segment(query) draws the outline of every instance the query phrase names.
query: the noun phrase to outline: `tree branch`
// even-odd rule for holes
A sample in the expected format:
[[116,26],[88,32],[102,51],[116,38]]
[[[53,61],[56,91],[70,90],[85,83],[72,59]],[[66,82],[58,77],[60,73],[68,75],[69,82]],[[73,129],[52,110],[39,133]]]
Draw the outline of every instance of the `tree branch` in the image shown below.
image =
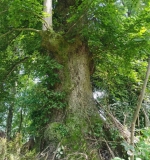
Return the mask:
[[1,11],[0,14],[2,14],[6,12],[7,11],[9,10],[3,10],[5,11]]
[[27,60],[29,57],[26,57],[22,59],[18,62],[13,65],[10,70],[6,75],[2,83],[6,80],[15,69],[18,65]]
[[88,9],[91,5],[93,2],[92,0],[85,8],[83,11],[83,13],[76,21],[68,30],[66,33],[69,33],[77,24],[78,26],[78,22],[86,15]]
[[43,30],[39,30],[32,28],[15,28],[11,30],[1,35],[0,34],[0,38],[2,38],[15,31],[31,31],[39,33]]
[[1,35],[0,34],[0,38],[2,38],[6,36],[10,33],[14,31],[12,30],[10,31],[9,31]]
[[39,30],[32,28],[17,28],[13,30],[16,31],[30,31],[37,32],[38,33],[42,31],[40,30]]

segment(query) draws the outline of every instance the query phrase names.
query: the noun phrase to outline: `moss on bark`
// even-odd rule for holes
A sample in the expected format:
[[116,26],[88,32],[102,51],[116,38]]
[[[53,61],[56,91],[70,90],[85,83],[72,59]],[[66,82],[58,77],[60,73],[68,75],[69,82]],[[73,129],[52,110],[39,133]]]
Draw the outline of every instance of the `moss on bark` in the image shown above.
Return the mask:
[[66,113],[62,112],[62,116],[63,118],[61,122],[60,118],[58,121],[57,115],[52,115],[55,117],[46,132],[46,135],[48,135],[50,141],[61,142],[61,146],[64,146],[64,150],[62,156],[69,157],[68,159],[75,159],[79,158],[84,159],[87,157],[92,160],[99,160],[99,158],[96,146],[91,145],[91,141],[87,140],[88,135],[94,133],[93,126],[98,123],[102,124],[101,120],[98,113],[93,97],[92,88],[90,80],[90,64],[91,56],[89,56],[89,52],[87,47],[84,43],[80,41],[78,37],[77,37],[70,42],[65,41],[61,36],[53,35],[53,44],[50,40],[46,45],[46,48],[56,56],[54,56],[58,61],[58,62],[64,65],[63,69],[60,73],[61,82],[61,86],[59,86],[59,89],[65,91],[67,93],[66,100],[68,103],[65,112]]

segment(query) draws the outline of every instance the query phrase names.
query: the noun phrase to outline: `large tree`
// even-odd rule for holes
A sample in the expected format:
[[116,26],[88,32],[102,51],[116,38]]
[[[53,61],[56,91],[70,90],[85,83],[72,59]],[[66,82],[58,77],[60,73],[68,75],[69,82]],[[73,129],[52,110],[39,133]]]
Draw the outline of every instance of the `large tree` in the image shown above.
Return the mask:
[[[64,153],[75,158],[79,156],[96,160],[100,159],[96,145],[89,140],[92,137],[96,138],[93,133],[97,125],[102,123],[95,104],[93,97],[91,77],[95,69],[95,65],[98,64],[96,69],[105,66],[103,78],[107,77],[108,84],[107,88],[111,87],[113,81],[112,77],[119,74],[115,72],[119,65],[123,73],[127,74],[122,64],[130,64],[131,59],[142,56],[140,52],[147,44],[147,40],[143,37],[147,34],[145,26],[141,17],[145,14],[144,9],[138,13],[135,6],[133,12],[131,13],[132,4],[125,3],[120,1],[109,1],[97,0],[93,1],[85,0],[64,0],[52,1],[44,0],[35,1],[29,0],[23,1],[19,0],[7,1],[1,1],[0,14],[1,16],[0,20],[1,30],[0,35],[2,64],[1,69],[2,70],[1,79],[3,79],[0,84],[1,93],[5,93],[10,84],[17,81],[19,71],[30,71],[40,79],[46,79],[44,85],[49,91],[53,89],[57,92],[65,92],[66,109],[59,109],[58,103],[56,108],[54,107],[49,115],[49,124],[43,123],[47,129],[45,133],[51,143],[51,153],[57,149],[57,143],[61,146],[65,146]],[[40,64],[43,63],[48,63],[44,60],[39,62],[39,66],[36,62],[39,57],[47,58],[48,62],[52,58],[64,67],[60,70],[56,67],[55,69],[49,68],[45,68],[50,65]],[[55,85],[50,84],[51,70],[59,75],[59,79]],[[37,108],[37,111],[31,111],[32,119],[38,113],[44,111]],[[141,15],[137,18],[132,18],[132,14],[137,14]],[[41,104],[40,98],[35,99]],[[59,100],[51,96],[50,99]],[[32,95],[38,96],[33,91]],[[37,72],[44,72],[41,75]],[[65,101],[60,98],[59,101]],[[111,66],[115,66],[113,70]],[[45,108],[47,104],[42,106]],[[59,133],[54,131],[59,130]],[[25,64],[21,66],[22,62]],[[39,142],[41,140],[37,138]],[[42,89],[40,88],[41,94]],[[40,128],[38,131],[41,132]]]

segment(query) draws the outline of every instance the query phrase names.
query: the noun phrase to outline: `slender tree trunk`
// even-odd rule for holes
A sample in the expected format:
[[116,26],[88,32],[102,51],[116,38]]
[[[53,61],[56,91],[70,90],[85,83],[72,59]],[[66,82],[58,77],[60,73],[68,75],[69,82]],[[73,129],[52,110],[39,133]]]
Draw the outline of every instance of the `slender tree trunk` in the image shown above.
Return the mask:
[[[143,85],[140,96],[139,97],[139,98],[136,110],[135,111],[131,125],[131,144],[134,148],[134,140],[135,128],[135,124],[139,114],[140,108],[141,110],[141,105],[143,100],[146,88],[147,83],[149,78],[150,72],[150,58],[149,58],[147,70],[145,79]],[[130,158],[130,160],[134,160],[134,153]]]
[[145,123],[145,127],[149,127],[150,125],[150,123],[148,113],[146,107],[142,107],[144,108],[142,110],[144,114],[144,118],[145,122],[143,123]]
[[[11,138],[11,134],[12,124],[13,115],[14,105],[14,101],[12,100],[9,106],[7,117],[6,132],[7,130],[6,134],[8,142]],[[13,100],[15,97],[16,92],[15,83],[14,86],[13,85],[11,93],[12,95]]]
[[23,113],[21,112],[23,112],[21,107],[20,114],[20,118],[18,131],[20,134],[22,127],[23,117]]
[[44,0],[44,12],[46,15],[44,17],[44,21],[42,29],[45,30],[50,29],[48,28],[52,28],[52,0]]
[[14,105],[12,101],[12,105],[11,103],[8,110],[7,123],[7,140],[10,140],[11,136],[12,120],[13,116],[13,111]]

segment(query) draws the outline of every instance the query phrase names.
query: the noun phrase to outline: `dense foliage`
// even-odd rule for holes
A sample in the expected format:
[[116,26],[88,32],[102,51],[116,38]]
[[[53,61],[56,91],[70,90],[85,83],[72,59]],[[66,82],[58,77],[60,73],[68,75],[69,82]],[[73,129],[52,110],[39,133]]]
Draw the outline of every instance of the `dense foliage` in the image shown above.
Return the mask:
[[[101,111],[105,120],[108,121],[109,127],[107,127],[101,123],[89,124],[93,133],[89,133],[86,138],[95,139],[91,142],[91,146],[96,146],[101,154],[104,147],[112,148],[112,152],[124,159],[131,155],[129,154],[134,152],[136,158],[148,160],[150,156],[147,150],[150,146],[149,137],[149,128],[144,128],[150,126],[149,118],[150,86],[148,82],[145,96],[136,126],[138,129],[135,133],[141,138],[135,149],[129,144],[123,142],[116,128],[111,126],[110,119],[107,120],[106,111],[112,113],[125,127],[130,128],[133,116],[141,90],[145,76],[150,50],[149,46],[150,40],[150,3],[144,0],[129,1],[127,0],[116,1],[92,0],[94,1],[84,0],[63,0],[53,1],[53,30],[42,31],[43,16],[47,16],[43,11],[43,0],[27,0],[23,1],[19,0],[1,0],[0,3],[0,93],[0,130],[5,131],[7,139],[10,140],[8,149],[0,150],[3,155],[3,159],[8,157],[12,154],[14,143],[20,143],[18,148],[22,149],[22,144],[28,141],[29,138],[33,136],[37,143],[33,146],[36,152],[40,152],[49,145],[47,139],[50,141],[60,141],[64,138],[71,137],[71,130],[67,124],[65,117],[68,113],[68,96],[72,86],[68,85],[65,86],[63,81],[69,78],[69,73],[66,61],[70,55],[66,53],[76,49],[67,46],[85,44],[87,49],[90,63],[91,82],[94,95],[98,93],[97,99],[104,108]],[[65,147],[58,144],[56,158],[62,158],[71,156],[74,158],[86,158],[86,154],[78,154],[78,152],[71,154],[65,155]],[[63,117],[62,122],[54,122],[54,117],[59,117],[63,112]],[[76,139],[77,135],[79,140],[81,132],[76,132],[72,138]],[[25,154],[24,160],[28,155],[31,159],[34,153]],[[76,151],[78,150],[78,144],[71,147]],[[3,147],[6,148],[6,142],[1,139],[3,143]],[[70,121],[71,128],[76,128]],[[117,147],[122,149],[117,154]],[[84,152],[86,145],[81,147]],[[16,155],[21,159],[20,152]],[[107,139],[109,143],[104,143]],[[22,136],[21,140],[19,139],[21,134]],[[20,133],[18,137],[15,135]]]

